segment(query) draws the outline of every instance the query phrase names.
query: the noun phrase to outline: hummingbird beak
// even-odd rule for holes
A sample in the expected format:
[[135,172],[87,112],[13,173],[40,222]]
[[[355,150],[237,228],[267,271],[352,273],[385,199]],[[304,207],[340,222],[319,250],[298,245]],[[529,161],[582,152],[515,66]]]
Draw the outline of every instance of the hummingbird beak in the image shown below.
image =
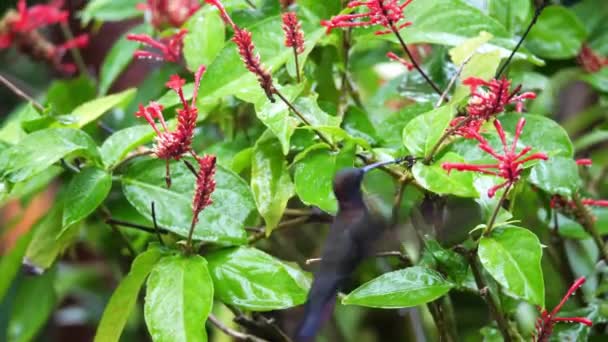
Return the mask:
[[371,170],[382,166],[391,164],[398,163],[402,161],[402,158],[398,158],[398,159],[388,161],[378,162],[362,167],[362,171],[365,173],[366,173]]

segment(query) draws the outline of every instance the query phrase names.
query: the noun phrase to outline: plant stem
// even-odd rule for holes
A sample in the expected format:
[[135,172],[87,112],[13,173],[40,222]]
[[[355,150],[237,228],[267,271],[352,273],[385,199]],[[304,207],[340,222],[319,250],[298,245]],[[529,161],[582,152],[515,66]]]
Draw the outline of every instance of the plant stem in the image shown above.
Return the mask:
[[411,62],[416,69],[437,94],[441,96],[443,92],[439,88],[422,69],[418,64],[416,60],[414,59],[412,54],[409,49],[405,43],[398,30],[393,23],[390,23],[390,29],[395,35],[399,41],[401,46],[404,51],[408,56]]
[[197,218],[195,217],[193,217],[189,231],[186,244],[186,251],[189,255],[192,251],[193,237],[193,233],[197,222]]
[[227,335],[239,341],[262,342],[269,342],[268,340],[260,338],[256,336],[240,332],[232,329],[223,324],[221,321],[214,316],[210,314],[208,317],[208,321],[212,323],[215,326],[221,331]]
[[44,111],[44,107],[34,99],[28,95],[19,88],[14,84],[2,75],[0,73],[0,82],[2,83],[8,88],[16,95],[26,101],[31,103],[38,111],[42,112]]
[[572,198],[577,212],[577,217],[579,222],[583,227],[587,233],[591,235],[600,253],[601,258],[606,262],[608,262],[608,251],[601,235],[597,230],[594,224],[594,220],[589,211],[582,202],[579,194],[575,193]]
[[296,71],[297,81],[299,83],[301,83],[301,77],[300,73],[299,60],[298,55],[297,48],[294,44],[293,48],[294,56],[295,67]]
[[151,213],[153,221],[154,229],[154,231],[160,244],[164,246],[164,242],[162,239],[161,235],[160,230],[157,223],[155,207],[155,203],[153,200],[151,203]]
[[[312,125],[295,107],[285,96],[276,89],[273,90],[274,94],[276,94],[289,108],[305,125],[312,127]],[[337,147],[326,137],[320,132],[313,127],[313,130],[322,141],[329,145],[332,150],[337,150]]]
[[[70,52],[79,70],[80,74],[85,75],[92,79],[93,78],[89,73],[79,49],[75,47],[70,48]],[[64,35],[67,40],[73,40],[74,36],[67,22],[62,22],[60,25],[62,31]]]
[[445,130],[443,134],[432,148],[428,155],[423,159],[423,163],[427,165],[431,162],[441,146],[445,140],[454,134],[457,130],[465,125],[470,122],[473,118],[471,116],[467,116],[457,124],[457,125]]
[[392,212],[390,226],[392,228],[398,223],[399,219],[399,214],[406,186],[411,182],[412,178],[403,178],[399,180],[399,186],[393,202]]
[[[287,228],[295,226],[302,224],[306,222],[310,219],[310,216],[301,216],[295,218],[283,221],[279,223],[275,229],[280,229]],[[256,233],[249,237],[249,244],[252,244],[260,240],[266,236],[266,232],[264,228],[264,230],[260,230],[260,232]]]
[[[408,265],[412,265],[412,261],[405,255],[402,252],[398,251],[387,251],[383,252],[379,252],[371,256],[378,258],[390,258],[395,257],[399,259],[403,264]],[[320,262],[324,259],[320,258],[308,258],[310,259],[306,259],[305,264],[309,265]]]
[[486,302],[489,308],[491,315],[497,323],[499,330],[503,337],[504,341],[509,342],[513,341],[513,338],[510,332],[510,328],[506,318],[502,315],[494,298],[485,284],[483,278],[480,267],[477,263],[477,250],[474,250],[469,257],[469,261],[474,278],[480,295]]
[[504,191],[499,200],[491,216],[488,221],[485,229],[483,234],[486,236],[491,233],[492,230],[495,223],[495,221],[505,200],[512,185],[510,184],[505,187]]
[[510,63],[516,53],[521,46],[533,27],[537,21],[542,12],[547,5],[547,0],[543,0],[542,4],[536,8],[534,15],[531,21],[526,30],[513,50],[505,62],[497,72],[495,75],[495,79],[498,79],[505,70]]
[[441,95],[439,99],[435,105],[435,108],[441,106],[444,101],[447,101],[448,95],[449,92],[454,85],[457,78],[459,77],[467,63],[468,63],[473,56],[475,54],[471,54],[460,64],[459,68],[452,78],[450,80],[446,88]]
[[[156,229],[154,227],[150,227],[143,225],[133,223],[115,219],[111,218],[106,218],[105,222],[110,225],[117,225],[129,228],[131,228],[143,231],[149,233],[156,233]],[[163,234],[168,234],[170,231],[165,228],[158,227],[158,233]]]
[[126,158],[124,159],[114,166],[111,167],[111,170],[115,170],[118,169],[127,163],[139,157],[143,156],[152,155],[155,151],[148,149],[145,150],[140,152],[133,153]]

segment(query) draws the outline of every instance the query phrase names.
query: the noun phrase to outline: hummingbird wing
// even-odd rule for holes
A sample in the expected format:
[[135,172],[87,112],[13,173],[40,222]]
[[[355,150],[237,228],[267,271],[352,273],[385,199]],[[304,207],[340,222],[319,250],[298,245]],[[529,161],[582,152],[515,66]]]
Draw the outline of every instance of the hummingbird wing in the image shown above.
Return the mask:
[[336,294],[348,279],[366,253],[367,247],[373,240],[365,241],[369,236],[369,231],[374,231],[368,210],[364,207],[356,210],[347,210],[339,212],[331,227],[323,249],[319,268],[314,274],[314,280],[309,293],[304,320],[298,331],[297,341],[308,341],[314,338],[322,324],[331,316],[335,302]]

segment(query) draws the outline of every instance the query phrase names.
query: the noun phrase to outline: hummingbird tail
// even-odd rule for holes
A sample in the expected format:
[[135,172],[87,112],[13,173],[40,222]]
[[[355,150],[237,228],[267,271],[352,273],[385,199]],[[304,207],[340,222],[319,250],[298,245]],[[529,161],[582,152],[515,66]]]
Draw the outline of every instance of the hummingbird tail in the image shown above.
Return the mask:
[[313,301],[309,301],[306,306],[306,312],[303,320],[298,330],[296,338],[296,342],[308,342],[313,341],[322,325],[332,314],[335,303],[335,295],[323,303],[317,303]]

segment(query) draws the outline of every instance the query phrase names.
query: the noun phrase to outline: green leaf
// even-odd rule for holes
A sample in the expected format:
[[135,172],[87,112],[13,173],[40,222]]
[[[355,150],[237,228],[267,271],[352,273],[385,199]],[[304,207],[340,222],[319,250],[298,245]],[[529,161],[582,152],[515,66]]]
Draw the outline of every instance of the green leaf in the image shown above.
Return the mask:
[[532,9],[531,2],[527,0],[490,0],[489,5],[489,14],[500,22],[509,32],[514,33],[521,31],[527,26],[529,18]]
[[[187,237],[192,218],[192,210],[191,206],[195,184],[194,176],[183,163],[171,163],[171,171],[172,185],[168,190],[165,183],[165,160],[152,159],[139,161],[131,165],[122,179],[124,193],[127,199],[137,210],[144,217],[151,219],[150,205],[154,200],[157,218],[159,225],[183,237]],[[216,188],[211,197],[213,204],[203,210],[199,217],[199,221],[194,231],[193,239],[231,245],[246,243],[247,236],[243,226],[255,212],[255,203],[248,185],[237,175],[218,164],[215,177]],[[197,163],[190,159],[195,164]]]
[[454,112],[454,107],[450,105],[446,105],[417,116],[406,125],[403,131],[403,142],[411,155],[421,157],[427,156],[431,151],[434,145],[437,143],[452,119]]
[[551,194],[557,194],[569,198],[578,191],[582,183],[579,174],[579,168],[574,159],[558,156],[550,158],[546,161],[542,161],[533,167],[530,174],[529,181],[533,184]]
[[209,269],[214,282],[216,297],[225,304],[234,305],[244,310],[259,311],[279,310],[299,305],[305,302],[310,284],[309,277],[301,270],[277,259],[257,249],[249,247],[240,247],[218,251],[208,255]]
[[100,148],[100,152],[103,163],[107,169],[111,169],[124,159],[128,153],[137,147],[147,143],[153,140],[155,133],[149,125],[140,125],[123,129],[114,133],[106,139]]
[[[300,121],[290,116],[290,111],[287,105],[283,102],[277,99],[276,103],[271,103],[264,95],[255,105],[257,116],[264,125],[269,128],[280,141],[282,148],[282,152],[286,155],[289,151],[290,139],[295,129],[298,125]],[[293,101],[303,90],[303,85],[289,85],[281,89],[281,93],[290,101]]]
[[[591,239],[591,237],[582,226],[578,222],[559,213],[558,214],[558,221],[559,229],[558,231],[561,236],[571,239],[583,240],[586,239]],[[595,227],[602,236],[608,234],[608,208],[598,207],[591,209],[591,213],[595,219]],[[545,218],[547,213],[543,213],[544,216],[538,216]]]
[[59,255],[68,247],[73,243],[76,238],[81,226],[77,224],[71,226],[66,229],[62,229],[62,221],[63,201],[59,199],[59,202],[54,204],[50,212],[33,226],[34,231],[32,239],[27,249],[23,262],[30,267],[36,272],[42,272],[51,266]]
[[142,15],[142,12],[135,7],[141,1],[137,0],[122,0],[118,2],[114,0],[93,0],[88,3],[84,10],[81,11],[79,15],[81,18],[84,25],[88,24],[92,19],[99,21],[119,21]]
[[291,180],[286,162],[281,152],[281,147],[280,143],[268,130],[256,143],[253,151],[251,171],[251,188],[259,211],[266,223],[266,234],[269,235],[276,226],[280,220],[286,207],[288,201],[294,194],[294,186]]
[[354,305],[379,308],[398,308],[413,307],[430,302],[448,293],[454,285],[446,280],[437,272],[431,269],[419,266],[415,266],[400,270],[386,273],[368,282],[359,287],[346,296],[341,302],[346,305]]
[[190,70],[197,70],[199,66],[211,64],[224,46],[225,38],[225,26],[217,10],[214,7],[208,6],[193,15],[185,24],[185,28],[189,30],[184,40],[183,54],[187,65]]
[[536,23],[531,30],[526,40],[526,46],[534,53],[544,58],[553,59],[567,59],[575,57],[578,53],[587,35],[585,27],[575,14],[565,7],[555,5],[546,7]]
[[[488,16],[480,10],[470,5],[464,0],[437,0],[433,1],[414,1],[406,8],[406,19],[415,24],[402,30],[402,36],[407,44],[426,42],[443,45],[458,46],[467,39],[477,36],[482,31],[486,31],[495,37],[487,47],[500,50],[501,57],[506,58],[510,53],[517,42],[497,20]],[[515,59],[524,59],[542,66],[543,62],[525,50],[521,50],[515,55]],[[388,39],[396,42],[396,38],[391,35],[384,35],[383,39]]]
[[200,341],[207,341],[205,322],[213,307],[213,282],[209,273],[206,260],[200,256],[196,255],[190,257],[180,256],[170,256],[162,258],[153,269],[148,278],[144,309],[145,321],[153,341],[163,342]]
[[0,279],[0,300],[2,300],[9,289],[13,281],[21,268],[23,257],[30,242],[32,237],[32,230],[22,235],[19,238],[11,249],[5,252],[0,259],[0,273],[2,276]]
[[[206,73],[201,82],[202,91],[197,100],[197,105],[204,108],[224,97],[249,93],[250,91],[261,92],[255,76],[245,68],[237,51],[236,45],[231,42],[226,44],[208,68]],[[284,34],[281,28],[282,21],[279,15],[259,20],[255,25],[248,28],[251,32],[253,41],[265,67],[271,70],[279,70],[293,55],[292,50],[283,46]],[[307,38],[305,42],[305,48],[316,45],[323,35],[319,35],[318,32],[324,32],[324,28],[320,27],[317,21],[313,24],[311,20],[318,20],[313,17],[301,17],[304,34]],[[158,102],[167,107],[178,104],[180,99],[170,90]],[[184,86],[184,94],[187,99],[192,97],[192,83]]]
[[436,267],[433,267],[449,277],[454,282],[462,287],[468,275],[469,266],[467,260],[461,255],[449,249],[446,249],[441,246],[438,241],[427,238],[425,241],[425,250],[429,252],[435,261]]
[[66,197],[66,203],[70,203],[63,210],[62,226],[66,228],[80,221],[85,218],[95,210],[105,199],[109,193],[112,185],[112,178],[110,174],[103,170],[95,168],[86,168],[72,178],[67,188]]
[[121,92],[92,100],[81,105],[74,109],[72,114],[75,118],[76,122],[74,125],[79,128],[84,126],[87,124],[96,120],[109,110],[116,107],[125,105],[132,100],[136,93],[136,89],[132,88]]
[[160,259],[162,255],[159,249],[153,248],[138,255],[133,262],[129,273],[123,278],[110,299],[101,318],[95,337],[94,342],[114,342],[120,340],[120,336],[137,301],[140,289],[148,275]]
[[481,46],[491,40],[493,36],[489,32],[481,31],[478,36],[468,39],[461,44],[449,50],[449,54],[452,61],[455,65],[460,65],[466,61],[470,56],[479,51]]
[[608,67],[604,67],[597,72],[583,75],[582,74],[581,78],[592,86],[599,91],[604,93],[608,93]]
[[556,122],[549,118],[540,115],[509,113],[500,118],[500,121],[504,127],[505,131],[509,132],[511,137],[513,137],[517,123],[522,116],[526,119],[526,124],[521,135],[518,145],[530,146],[533,147],[533,151],[538,151],[546,153],[551,157],[558,156],[568,157],[572,158],[574,154],[574,148],[567,132]]
[[98,153],[96,145],[92,139],[84,132],[80,130],[67,128],[51,128],[32,133],[21,140],[18,144],[0,152],[0,178],[5,179],[13,183],[20,182],[44,171],[53,164],[57,162],[61,159],[70,156],[83,156],[96,161],[98,158]]
[[404,107],[399,112],[387,111],[381,111],[373,110],[369,112],[375,113],[369,117],[378,133],[378,136],[382,138],[386,147],[399,148],[403,147],[403,132],[404,128],[411,120],[425,112],[432,110],[433,106],[429,103],[423,103],[421,104],[415,104]]
[[134,59],[133,55],[136,50],[140,47],[140,43],[125,39],[127,34],[151,34],[151,26],[146,24],[141,24],[129,30],[129,32],[118,38],[114,43],[104,59],[100,69],[99,92],[100,95],[105,95],[115,81],[123,71]]
[[87,77],[82,76],[75,79],[69,80],[62,80],[54,81],[49,88],[46,95],[46,102],[52,106],[52,110],[60,114],[68,114],[79,105],[94,98],[96,93],[94,83]]
[[323,126],[338,127],[341,122],[341,118],[334,116],[330,115],[324,111],[320,108],[317,102],[318,94],[313,94],[313,95],[304,97],[300,97],[295,101],[294,105],[306,119],[313,127],[319,126]]
[[451,171],[450,174],[442,168],[442,164],[446,162],[464,162],[463,158],[452,152],[448,152],[430,166],[420,162],[415,164],[412,170],[413,175],[417,182],[424,188],[438,194],[450,194],[462,197],[478,197],[479,195],[474,186],[473,179],[473,173],[469,172]]
[[345,148],[337,153],[324,149],[316,149],[311,151],[300,161],[296,164],[294,177],[296,192],[302,201],[308,205],[315,205],[325,211],[332,213],[337,212],[337,202],[333,193],[332,187],[334,175],[341,169],[354,166],[354,148]]
[[53,283],[55,276],[53,272],[48,273],[40,276],[22,278],[20,283],[14,300],[7,331],[7,340],[13,342],[26,342],[34,340],[36,336],[50,317],[56,304],[57,300]]
[[345,115],[343,125],[344,130],[354,137],[363,139],[373,146],[381,140],[378,135],[375,128],[369,118],[368,113],[361,109],[356,107],[349,107]]
[[524,228],[510,226],[503,228],[495,228],[489,236],[480,238],[478,253],[480,262],[488,272],[506,291],[514,296],[544,308],[544,288],[543,275],[541,267],[542,250],[540,242],[535,234]]

